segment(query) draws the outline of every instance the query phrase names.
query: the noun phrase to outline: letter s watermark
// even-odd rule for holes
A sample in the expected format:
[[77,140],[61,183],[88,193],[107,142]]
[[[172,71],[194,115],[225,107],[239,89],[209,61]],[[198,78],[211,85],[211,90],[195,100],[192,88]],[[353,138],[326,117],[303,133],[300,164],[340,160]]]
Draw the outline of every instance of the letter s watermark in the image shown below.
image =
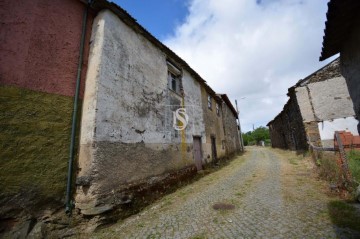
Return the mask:
[[[180,108],[173,112],[173,125],[174,129],[180,131],[185,129],[188,123],[189,117],[186,112],[186,109],[184,108]],[[180,124],[178,124],[178,121],[180,121]]]

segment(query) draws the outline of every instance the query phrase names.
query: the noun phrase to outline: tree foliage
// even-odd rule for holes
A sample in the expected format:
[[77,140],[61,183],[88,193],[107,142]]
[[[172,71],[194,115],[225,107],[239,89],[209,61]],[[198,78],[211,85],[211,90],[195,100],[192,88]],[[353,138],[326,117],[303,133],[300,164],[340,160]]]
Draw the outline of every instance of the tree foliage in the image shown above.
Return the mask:
[[261,126],[252,131],[247,132],[242,134],[245,146],[250,145],[259,144],[261,140],[262,141],[269,142],[270,140],[269,128]]

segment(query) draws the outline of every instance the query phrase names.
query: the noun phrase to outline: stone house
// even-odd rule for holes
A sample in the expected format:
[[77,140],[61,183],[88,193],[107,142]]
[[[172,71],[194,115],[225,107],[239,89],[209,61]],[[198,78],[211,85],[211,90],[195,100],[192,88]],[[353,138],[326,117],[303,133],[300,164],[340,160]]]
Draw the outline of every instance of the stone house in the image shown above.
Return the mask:
[[[226,95],[218,96],[188,64],[148,32],[120,7],[104,0],[94,0],[89,7],[82,0],[36,0],[27,2],[5,1],[2,10],[1,45],[7,47],[1,49],[0,80],[0,125],[2,133],[0,137],[0,167],[4,173],[0,175],[1,215],[18,214],[21,207],[28,206],[28,212],[38,215],[50,205],[63,205],[66,181],[74,176],[67,168],[71,134],[76,136],[72,148],[75,154],[76,191],[68,191],[67,199],[74,197],[75,206],[84,215],[96,215],[114,209],[119,205],[131,203],[144,197],[150,193],[158,193],[160,187],[191,176],[206,164],[239,152],[240,147],[236,122],[237,114]],[[27,198],[27,201],[13,202],[14,198]],[[81,115],[81,120],[74,121],[74,115]],[[68,180],[68,189],[73,188],[73,184]],[[73,102],[77,93],[80,101]],[[72,207],[71,203],[67,200],[67,206]]]
[[334,132],[338,130],[347,130],[356,134],[356,122],[353,107],[345,81],[340,72],[340,59],[337,59],[305,78],[289,89],[288,96],[290,97],[283,110],[274,120],[268,123],[273,147],[295,150],[306,150],[308,147],[308,141],[314,145],[326,147],[333,147],[333,142]]
[[[358,14],[360,9],[360,2],[356,0],[330,0],[328,4],[327,21],[326,20],[325,34],[323,38],[323,46],[320,58],[321,61],[326,59],[336,54],[340,53],[341,66],[341,72],[346,81],[349,92],[354,105],[354,109],[358,122],[360,119],[360,44],[359,46],[360,38],[360,15]],[[360,124],[359,122],[357,127],[358,131],[360,135]]]
[[224,128],[222,118],[222,109],[221,111],[222,103],[222,99],[209,87],[203,87],[201,93],[202,107],[206,133],[206,143],[204,146],[204,152],[205,160],[210,161],[216,163],[218,159],[225,156],[225,141]]
[[239,131],[239,127],[234,118],[238,119],[238,113],[236,109],[234,107],[226,94],[222,94],[218,95],[222,100],[221,110],[223,123],[224,128],[225,146],[226,155],[230,156],[231,155],[238,154],[242,149]]

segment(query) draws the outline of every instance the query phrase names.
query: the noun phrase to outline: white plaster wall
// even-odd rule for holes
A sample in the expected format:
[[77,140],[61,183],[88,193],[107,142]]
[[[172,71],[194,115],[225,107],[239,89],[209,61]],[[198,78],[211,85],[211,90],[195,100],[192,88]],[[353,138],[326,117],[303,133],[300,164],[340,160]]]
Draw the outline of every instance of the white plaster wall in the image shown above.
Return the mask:
[[193,143],[193,136],[201,136],[202,143],[206,143],[205,127],[203,117],[203,111],[201,103],[201,86],[199,82],[195,81],[187,71],[183,71],[183,86],[185,93],[185,105],[188,110],[189,119],[189,123],[186,132],[186,139],[187,143]]
[[93,155],[94,149],[91,147],[87,147],[87,145],[91,145],[93,143],[95,131],[96,123],[97,96],[98,86],[98,77],[99,77],[101,68],[100,67],[103,43],[103,34],[105,22],[102,18],[102,14],[99,14],[94,20],[92,30],[90,51],[89,52],[89,60],[86,78],[86,82],[85,86],[82,110],[80,141],[79,163],[79,167],[81,170],[79,173],[80,176],[88,174],[93,160]]
[[[130,143],[173,143],[169,134],[173,131],[166,126],[166,122],[171,123],[172,118],[168,118],[170,109],[167,98],[168,94],[167,67],[165,54],[143,37],[136,33],[111,12],[106,10],[98,14],[100,19],[97,25],[101,25],[101,31],[98,31],[98,51],[96,55],[98,68],[94,69],[89,68],[92,72],[88,74],[96,86],[90,85],[93,97],[85,97],[84,102],[93,106],[84,111],[84,125],[89,125],[83,130],[82,139],[94,138],[94,141],[104,141]],[[204,126],[202,116],[200,84],[184,70],[183,75],[183,85],[185,93],[185,104],[188,108],[190,124],[186,131],[186,143],[192,143],[192,135],[204,135]],[[95,79],[100,79],[97,83]]]
[[81,133],[80,142],[83,144],[91,142],[94,136],[94,132],[96,113],[97,104],[98,78],[101,73],[100,71],[101,69],[100,65],[102,53],[103,43],[103,34],[105,22],[100,14],[94,19],[94,23],[92,29],[91,41],[91,45],[89,55],[89,65],[94,67],[88,67],[87,72],[86,79],[86,83],[84,92],[83,107],[82,112]]
[[[168,144],[179,143],[183,140],[180,133],[178,138],[174,138],[174,130],[172,126],[172,114],[169,97],[175,94],[168,89],[166,55],[142,36],[132,30],[110,11],[105,10],[100,12],[94,22],[92,45],[90,59],[84,101],[81,141],[82,144],[97,142],[145,143],[152,148],[151,144]],[[201,85],[184,69],[182,78],[185,95],[184,99],[189,117],[189,124],[185,132],[185,143],[192,143],[193,135],[202,136],[202,141],[206,144],[205,129],[201,101]],[[181,101],[181,96],[176,95],[177,96]]]
[[343,118],[335,119],[331,121],[327,121],[319,122],[318,125],[321,140],[326,140],[333,139],[335,131],[341,131],[345,130],[350,132],[354,135],[358,135],[357,128],[357,120],[353,117],[345,117],[347,118]]
[[300,87],[296,88],[296,96],[300,110],[302,117],[304,122],[310,122],[315,121],[314,115],[311,104],[307,88],[304,86],[305,87]]
[[142,142],[149,143],[161,142],[163,138],[163,134],[157,130],[164,118],[163,111],[163,107],[166,103],[165,99],[167,87],[167,69],[165,55],[150,43],[127,26],[115,15],[111,12],[107,10],[101,13],[102,17],[106,23],[104,28],[103,37],[103,51],[101,55],[98,89],[96,123],[96,130],[95,141],[108,141],[130,143]]
[[315,113],[316,118],[319,120],[330,120],[339,118],[344,117],[354,116],[353,104],[349,94],[345,80],[343,77],[337,77],[331,79],[319,82],[313,83],[308,85]]
[[302,117],[304,122],[323,121],[335,119],[345,117],[351,117],[355,115],[351,98],[350,97],[344,77],[338,77],[330,79],[321,82],[311,83],[306,86],[296,88],[296,95],[297,99],[300,109]]

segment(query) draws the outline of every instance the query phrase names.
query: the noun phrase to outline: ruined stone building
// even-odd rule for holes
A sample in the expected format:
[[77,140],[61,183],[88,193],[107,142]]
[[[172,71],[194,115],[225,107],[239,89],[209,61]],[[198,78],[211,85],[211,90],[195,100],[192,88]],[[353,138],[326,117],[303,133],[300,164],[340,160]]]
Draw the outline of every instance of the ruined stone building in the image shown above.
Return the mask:
[[[320,58],[320,60],[324,60],[336,54],[340,53],[341,65],[341,72],[346,81],[350,95],[352,99],[356,116],[358,121],[360,120],[360,43],[360,17],[359,13],[360,9],[360,1],[356,0],[331,0],[328,4],[328,8],[324,39],[323,40],[323,46]],[[358,123],[358,132],[360,135],[360,123]]]
[[[90,6],[79,0],[49,0],[15,1],[6,0],[2,3],[1,16],[0,101],[0,167],[2,171],[0,175],[0,215],[14,217],[27,207],[27,212],[36,216],[51,205],[63,205],[67,179],[74,177],[76,182],[70,184],[70,198],[82,214],[95,215],[114,209],[119,205],[140,200],[163,182],[174,182],[192,175],[208,164],[240,152],[239,132],[236,122],[238,114],[225,94],[219,95],[183,60],[143,28],[128,13],[118,6],[103,0],[93,0]],[[76,133],[75,143],[71,147],[75,149],[75,158],[73,174],[68,175],[68,168],[70,137],[72,130]],[[73,106],[74,94],[79,94],[79,102]],[[80,119],[72,125],[73,113]]]
[[346,84],[344,77],[340,74],[340,59],[337,59],[305,78],[289,89],[288,93],[289,99],[281,113],[268,123],[273,148],[274,147],[295,150],[308,150],[308,142],[316,146],[329,147],[333,147],[334,132],[340,130],[346,130],[356,134],[356,127],[357,123],[353,107]]

